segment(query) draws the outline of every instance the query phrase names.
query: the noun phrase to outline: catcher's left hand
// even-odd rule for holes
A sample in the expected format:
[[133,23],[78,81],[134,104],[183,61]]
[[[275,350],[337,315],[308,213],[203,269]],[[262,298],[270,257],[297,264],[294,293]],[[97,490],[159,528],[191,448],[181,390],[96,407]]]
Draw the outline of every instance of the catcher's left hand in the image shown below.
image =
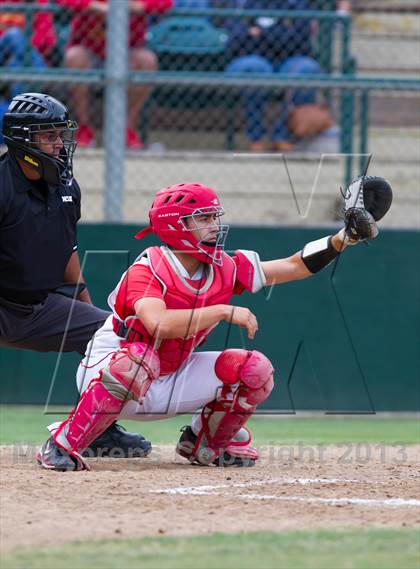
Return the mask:
[[345,203],[345,225],[344,232],[349,244],[354,244],[360,241],[370,240],[376,238],[379,232],[376,221],[382,218],[390,208],[392,201],[392,190],[389,184],[383,178],[368,176],[361,176],[351,182],[343,196]]

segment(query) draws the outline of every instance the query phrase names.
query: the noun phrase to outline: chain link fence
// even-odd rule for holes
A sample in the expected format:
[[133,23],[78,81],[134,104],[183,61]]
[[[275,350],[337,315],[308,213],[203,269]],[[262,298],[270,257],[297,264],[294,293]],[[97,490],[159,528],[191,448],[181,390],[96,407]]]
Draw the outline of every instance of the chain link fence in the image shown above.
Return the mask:
[[396,190],[395,206],[382,225],[401,227],[419,227],[420,132],[419,125],[420,19],[416,2],[333,1],[159,0],[145,2],[146,14],[139,8],[128,14],[120,0],[26,0],[0,1],[0,116],[14,94],[27,90],[46,91],[66,102],[80,126],[75,172],[84,192],[83,219],[145,222],[152,195],[162,186],[192,179],[214,186],[223,196],[232,223],[261,224],[325,225],[338,221],[341,206],[338,188],[352,175],[362,173],[371,152],[369,172],[386,177]]

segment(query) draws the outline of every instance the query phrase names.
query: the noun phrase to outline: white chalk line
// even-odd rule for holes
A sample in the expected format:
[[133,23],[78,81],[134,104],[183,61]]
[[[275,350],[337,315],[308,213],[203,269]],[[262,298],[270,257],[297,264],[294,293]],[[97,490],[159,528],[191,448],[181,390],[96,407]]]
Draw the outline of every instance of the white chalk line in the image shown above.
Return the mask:
[[334,479],[316,478],[312,479],[302,478],[291,478],[287,479],[271,479],[247,482],[245,483],[235,483],[234,486],[228,484],[212,485],[207,485],[191,487],[181,487],[153,490],[149,491],[152,493],[185,494],[194,494],[198,495],[213,494],[215,490],[227,488],[231,489],[264,486],[272,484],[281,485],[289,485],[298,484],[302,485],[319,483],[324,484],[353,483],[357,483],[357,480]]
[[[150,490],[150,493],[180,495],[210,496],[212,495],[236,497],[249,500],[264,500],[291,501],[309,503],[321,503],[329,505],[353,505],[372,506],[401,507],[420,506],[420,500],[395,498],[383,499],[351,498],[328,498],[305,496],[280,496],[268,494],[244,493],[231,493],[238,488],[246,488],[270,485],[301,485],[322,484],[329,485],[333,484],[352,483],[361,482],[356,480],[315,478],[313,479],[303,478],[291,478],[287,479],[271,479],[238,483],[231,485],[226,484],[214,485],[207,485],[191,487],[179,487]],[[225,492],[224,489],[229,489],[229,492]]]
[[330,505],[356,505],[379,506],[390,506],[394,507],[403,506],[420,506],[420,500],[412,499],[401,499],[397,498],[393,499],[373,499],[351,498],[327,498],[313,497],[291,496],[259,495],[260,494],[238,494],[239,497],[248,499],[267,500],[294,501],[298,501],[308,503],[324,503]]

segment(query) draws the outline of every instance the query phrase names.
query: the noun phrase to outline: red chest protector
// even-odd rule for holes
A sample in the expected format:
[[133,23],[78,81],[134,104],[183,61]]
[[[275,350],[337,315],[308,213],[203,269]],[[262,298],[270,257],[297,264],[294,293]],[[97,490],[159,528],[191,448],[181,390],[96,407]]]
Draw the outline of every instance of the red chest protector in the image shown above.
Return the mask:
[[[150,269],[162,286],[165,301],[167,309],[186,309],[199,308],[219,304],[228,304],[232,295],[236,277],[236,265],[231,257],[224,253],[223,266],[211,265],[206,265],[206,273],[200,281],[196,281],[198,288],[193,287],[179,272],[168,250],[157,246],[148,248],[140,257],[148,256]],[[212,328],[201,331],[186,338],[168,339],[163,340],[156,346],[161,362],[161,375],[165,375],[175,371],[198,345],[202,344]],[[140,341],[154,344],[155,340],[151,337],[138,319],[130,315],[123,323],[114,316],[114,331],[121,336],[125,336],[121,331],[121,325],[130,330],[127,336],[128,341]],[[119,285],[109,299],[115,298],[118,291]]]

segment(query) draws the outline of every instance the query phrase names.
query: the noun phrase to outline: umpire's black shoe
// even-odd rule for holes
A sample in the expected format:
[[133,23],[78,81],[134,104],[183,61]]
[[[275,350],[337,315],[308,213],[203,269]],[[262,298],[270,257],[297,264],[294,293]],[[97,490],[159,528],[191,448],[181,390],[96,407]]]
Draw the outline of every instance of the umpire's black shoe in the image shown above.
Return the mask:
[[77,469],[77,462],[64,450],[57,446],[52,437],[50,437],[44,444],[38,452],[36,456],[36,459],[39,465],[48,470],[63,471],[73,471]]
[[239,467],[251,467],[255,466],[255,459],[247,457],[234,456],[226,451],[212,463],[219,467],[228,467],[232,466]]
[[[177,453],[191,461],[192,448],[193,449],[197,437],[190,426],[184,426],[181,430],[182,433],[177,445]],[[251,458],[235,456],[226,451],[213,462],[213,464],[219,467],[228,467],[232,466],[239,467],[251,467],[255,465],[255,460]],[[194,464],[201,464],[197,461],[193,461]]]
[[143,458],[148,456],[152,449],[151,442],[147,440],[141,435],[128,432],[123,427],[115,422],[86,448],[81,456],[88,457],[132,458]]

